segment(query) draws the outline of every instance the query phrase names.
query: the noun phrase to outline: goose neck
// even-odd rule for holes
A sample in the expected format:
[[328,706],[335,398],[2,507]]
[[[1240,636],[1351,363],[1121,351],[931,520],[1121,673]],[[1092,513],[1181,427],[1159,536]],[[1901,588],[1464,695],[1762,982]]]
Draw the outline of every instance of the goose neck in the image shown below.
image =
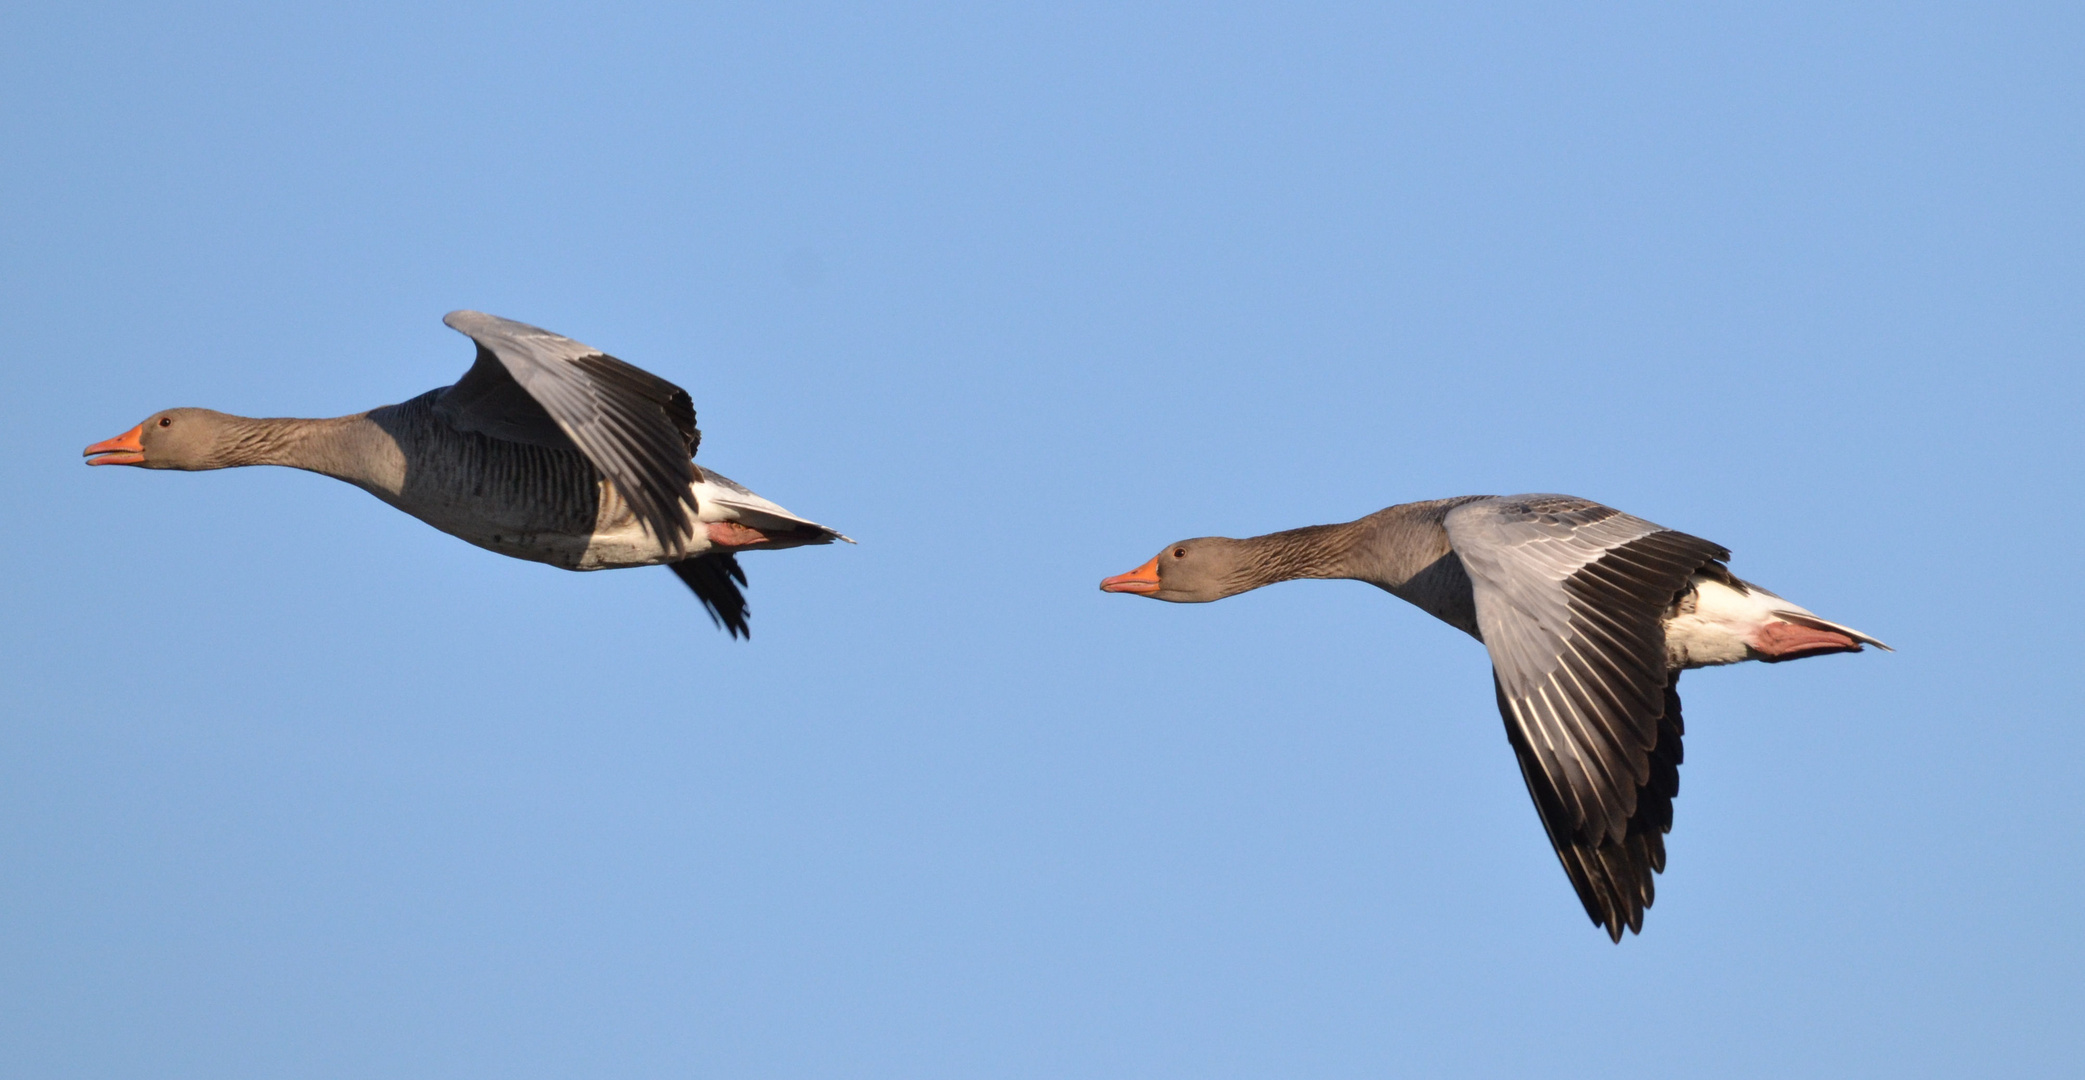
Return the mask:
[[1233,591],[1240,592],[1288,580],[1353,578],[1359,576],[1356,549],[1366,536],[1360,521],[1337,524],[1309,526],[1239,540]]
[[215,467],[275,465],[302,469],[353,482],[364,481],[373,462],[366,443],[374,428],[363,414],[327,419],[230,417],[213,455]]

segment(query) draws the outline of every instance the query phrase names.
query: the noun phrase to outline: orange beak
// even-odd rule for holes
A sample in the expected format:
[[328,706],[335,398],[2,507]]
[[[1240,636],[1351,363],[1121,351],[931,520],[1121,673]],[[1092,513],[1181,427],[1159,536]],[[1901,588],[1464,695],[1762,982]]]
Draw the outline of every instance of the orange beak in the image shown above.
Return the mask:
[[137,465],[143,463],[145,455],[141,440],[144,425],[140,425],[118,436],[89,446],[83,452],[89,465]]
[[1161,588],[1158,572],[1158,560],[1156,556],[1147,563],[1130,572],[1106,578],[1099,584],[1102,591],[1148,595],[1155,594]]

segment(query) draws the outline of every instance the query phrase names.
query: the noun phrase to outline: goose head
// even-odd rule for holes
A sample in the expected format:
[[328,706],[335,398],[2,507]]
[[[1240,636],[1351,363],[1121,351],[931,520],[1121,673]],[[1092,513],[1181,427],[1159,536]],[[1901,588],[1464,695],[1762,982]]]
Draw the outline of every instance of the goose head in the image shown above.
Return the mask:
[[1137,569],[1104,579],[1099,586],[1104,591],[1140,595],[1178,603],[1196,603],[1216,601],[1264,583],[1249,580],[1244,541],[1223,537],[1203,537],[1176,541]]
[[83,453],[88,465],[130,465],[156,469],[199,470],[222,468],[234,463],[229,455],[236,442],[236,417],[201,408],[176,408],[158,412],[133,429],[115,437],[86,447]]

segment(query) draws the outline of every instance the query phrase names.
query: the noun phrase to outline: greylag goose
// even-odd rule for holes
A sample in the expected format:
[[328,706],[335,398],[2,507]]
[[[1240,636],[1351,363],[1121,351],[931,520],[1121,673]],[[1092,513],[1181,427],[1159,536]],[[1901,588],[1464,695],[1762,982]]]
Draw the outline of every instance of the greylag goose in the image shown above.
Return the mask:
[[1551,843],[1589,917],[1619,943],[1625,928],[1640,934],[1644,910],[1654,902],[1653,875],[1663,870],[1682,753],[1683,724],[1676,683],[1681,670],[1751,660],[1775,662],[1886,645],[1869,635],[1824,619],[1728,572],[1726,548],[1579,497],[1537,494],[1505,497],[1473,496],[1396,505],[1351,522],[1302,528],[1245,539],[1207,537],[1178,541],[1133,571],[1102,580],[1101,589],[1183,603],[1210,602],[1281,581],[1306,578],[1359,580],[1378,586],[1484,642],[1492,660],[1497,703],[1522,773]]
[[250,465],[284,465],[345,480],[444,532],[505,555],[577,571],[668,564],[731,637],[750,636],[738,552],[824,544],[847,537],[801,517],[692,461],[700,439],[691,397],[680,387],[577,341],[529,325],[473,311],[455,311],[443,321],[477,343],[475,362],[456,383],[393,405],[332,419],[256,419],[195,408],[162,410],[123,434],[85,448],[87,464],[198,471]]

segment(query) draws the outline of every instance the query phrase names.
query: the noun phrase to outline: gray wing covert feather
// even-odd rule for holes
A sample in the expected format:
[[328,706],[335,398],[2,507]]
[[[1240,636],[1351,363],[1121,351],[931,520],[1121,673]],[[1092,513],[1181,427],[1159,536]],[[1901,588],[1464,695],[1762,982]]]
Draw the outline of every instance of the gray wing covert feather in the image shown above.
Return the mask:
[[432,408],[438,418],[457,430],[481,434],[504,441],[574,451],[579,449],[544,408],[517,383],[496,356],[482,345],[478,346],[472,368],[437,397]]
[[[556,446],[561,435],[613,483],[647,530],[669,549],[681,549],[692,534],[696,506],[692,457],[700,441],[691,399],[680,387],[577,341],[529,325],[473,311],[455,311],[444,317],[444,323],[473,339],[480,347],[476,363],[435,406],[458,427],[516,441]],[[501,382],[502,371],[513,387]]]
[[1624,925],[1637,930],[1653,896],[1652,875],[1664,867],[1663,831],[1668,830],[1682,735],[1675,680],[1666,670],[1662,618],[1694,572],[1729,556],[1722,547],[1584,499],[1555,495],[1523,495],[1469,503],[1448,512],[1443,524],[1471,579],[1479,630],[1493,660],[1500,710],[1538,813],[1589,915],[1618,940]]

